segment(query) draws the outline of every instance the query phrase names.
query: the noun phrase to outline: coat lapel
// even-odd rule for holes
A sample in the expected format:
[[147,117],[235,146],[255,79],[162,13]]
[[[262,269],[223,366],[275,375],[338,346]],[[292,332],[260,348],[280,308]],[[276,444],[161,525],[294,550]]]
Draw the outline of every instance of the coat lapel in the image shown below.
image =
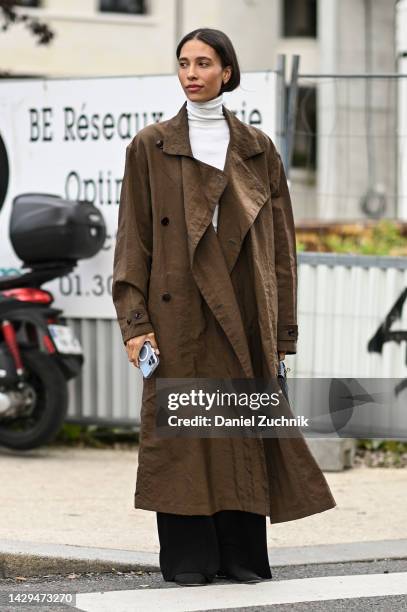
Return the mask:
[[245,157],[239,152],[238,148],[232,148],[225,169],[228,179],[227,190],[221,204],[219,215],[218,236],[227,265],[229,273],[231,273],[239,255],[245,236],[254,222],[262,207],[270,197],[270,191],[254,173],[247,163]]
[[191,266],[199,243],[207,229],[212,227],[212,220],[215,207],[222,195],[226,187],[228,181],[226,175],[221,171],[215,168],[199,162],[192,157],[182,157],[181,161],[182,167],[182,176],[184,191],[184,205],[186,225],[188,234],[188,243]]
[[[248,166],[247,159],[265,151],[265,145],[256,134],[236,118],[234,114],[223,106],[223,111],[229,126],[230,138],[224,171],[193,158],[190,142],[186,101],[176,116],[167,121],[164,133],[163,152],[167,154],[181,156],[181,169],[186,227],[188,236],[188,249],[192,274],[202,294],[232,345],[246,376],[253,377],[253,369],[246,336],[230,275],[241,249],[244,238],[270,194],[269,190]],[[212,219],[215,207],[220,201],[218,236],[212,224]]]

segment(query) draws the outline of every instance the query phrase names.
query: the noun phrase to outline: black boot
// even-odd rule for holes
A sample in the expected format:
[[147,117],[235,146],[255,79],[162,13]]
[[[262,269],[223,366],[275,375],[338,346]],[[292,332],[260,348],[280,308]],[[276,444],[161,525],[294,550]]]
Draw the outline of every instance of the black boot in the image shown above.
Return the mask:
[[186,573],[180,573],[175,575],[174,580],[177,584],[184,586],[199,586],[207,584],[212,581],[208,580],[206,576],[200,573],[192,572]]
[[220,576],[224,576],[225,578],[244,583],[256,583],[260,582],[264,579],[251,570],[247,569],[236,564],[234,564],[225,569],[221,569],[218,574]]

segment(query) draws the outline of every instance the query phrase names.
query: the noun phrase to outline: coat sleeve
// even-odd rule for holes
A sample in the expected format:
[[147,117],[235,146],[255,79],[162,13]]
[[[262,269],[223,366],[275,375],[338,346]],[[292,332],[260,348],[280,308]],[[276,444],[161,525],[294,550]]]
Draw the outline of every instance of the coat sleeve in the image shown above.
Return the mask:
[[273,211],[275,254],[275,262],[278,290],[277,350],[289,354],[295,354],[297,350],[298,327],[297,322],[297,262],[295,230],[292,205],[284,168],[280,155],[273,145],[275,155],[273,165],[271,190]]
[[147,311],[149,280],[150,276],[152,253],[152,219],[150,190],[147,158],[142,141],[136,136],[126,148],[126,154],[124,174],[121,189],[118,217],[118,225],[114,255],[112,289],[112,297],[124,344],[132,337],[148,333],[154,331]]

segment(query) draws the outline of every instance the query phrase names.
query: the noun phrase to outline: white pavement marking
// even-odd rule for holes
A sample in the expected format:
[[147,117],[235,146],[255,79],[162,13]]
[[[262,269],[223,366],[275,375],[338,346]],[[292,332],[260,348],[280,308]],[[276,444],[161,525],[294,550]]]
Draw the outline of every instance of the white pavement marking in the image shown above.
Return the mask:
[[365,597],[407,595],[407,572],[397,572],[386,574],[377,574],[319,577],[276,581],[272,580],[254,584],[211,584],[206,586],[126,590],[97,593],[85,593],[77,594],[75,607],[86,612],[135,612],[139,610],[145,612],[155,612],[163,606],[171,612],[188,612],[224,608],[236,609],[246,606],[260,606],[264,605],[344,599]]

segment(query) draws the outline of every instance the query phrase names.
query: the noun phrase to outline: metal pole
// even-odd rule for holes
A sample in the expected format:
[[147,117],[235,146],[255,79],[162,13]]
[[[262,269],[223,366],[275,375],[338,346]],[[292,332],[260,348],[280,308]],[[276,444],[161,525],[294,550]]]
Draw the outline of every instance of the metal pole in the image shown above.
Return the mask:
[[286,155],[284,160],[284,166],[287,178],[288,179],[291,167],[294,144],[295,127],[298,91],[298,77],[300,57],[299,55],[293,55],[291,77],[289,87],[287,112],[286,121]]
[[275,112],[276,122],[276,146],[283,160],[285,159],[286,143],[286,127],[285,123],[286,93],[285,77],[286,67],[286,56],[280,53],[277,57],[277,70],[276,68],[277,79],[276,114]]
[[[183,0],[174,0],[175,3],[174,8],[175,13],[174,18],[175,26],[174,30],[175,36],[175,43],[174,48],[175,50],[178,44],[181,39],[183,32],[183,19],[184,11]],[[175,56],[174,62],[175,72],[177,72],[178,68],[178,61]]]

